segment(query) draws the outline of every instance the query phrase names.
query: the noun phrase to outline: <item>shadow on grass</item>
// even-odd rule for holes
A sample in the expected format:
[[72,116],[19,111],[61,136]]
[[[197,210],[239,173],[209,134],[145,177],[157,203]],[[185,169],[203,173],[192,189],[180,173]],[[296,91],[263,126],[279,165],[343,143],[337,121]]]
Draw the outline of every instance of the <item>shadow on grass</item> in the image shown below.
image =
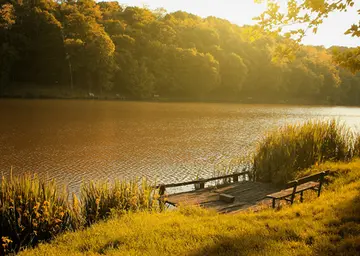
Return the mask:
[[[276,248],[273,247],[274,243],[278,243],[277,247],[283,241],[298,243],[296,242],[301,242],[302,239],[299,234],[296,233],[293,228],[284,226],[284,225],[279,227],[273,226],[270,227],[269,225],[264,223],[264,232],[258,233],[255,228],[253,233],[236,237],[222,236],[217,236],[218,241],[215,246],[204,247],[198,251],[188,254],[192,256],[227,255],[239,255],[237,256],[246,255],[278,255]],[[284,256],[284,253],[280,254]]]
[[[344,255],[348,256],[356,255],[360,255],[360,187],[358,187],[356,196],[349,200],[343,201],[339,201],[333,208],[328,210],[330,214],[326,215],[316,215],[313,219],[323,217],[317,221],[324,223],[322,227],[315,237],[310,236],[303,238],[294,231],[294,227],[286,227],[282,225],[271,228],[265,224],[264,229],[268,229],[269,232],[262,232],[262,234],[250,234],[243,236],[235,237],[218,236],[218,241],[215,246],[205,247],[191,254],[193,256],[216,255],[277,255],[274,246],[282,248],[281,243],[301,243],[296,247],[299,251],[296,253],[302,254],[307,253],[300,248],[311,251],[313,255]],[[285,255],[286,251],[279,252],[279,255]]]
[[[260,255],[265,253],[267,250],[266,239],[263,239],[263,241],[259,241],[259,237],[254,236],[250,235],[250,236],[234,238],[224,237],[226,236],[220,238],[218,243],[214,246],[209,247],[205,247],[198,251],[190,254],[192,256],[200,256],[221,255],[233,256],[247,255],[250,247],[254,255],[255,252]],[[258,241],[255,245],[254,241]],[[244,248],[248,248],[245,251]]]
[[360,187],[358,187],[356,196],[351,200],[344,202],[339,202],[334,211],[335,212],[334,217],[330,219],[325,222],[325,231],[321,234],[323,239],[322,239],[315,244],[314,254],[319,255],[360,255]]

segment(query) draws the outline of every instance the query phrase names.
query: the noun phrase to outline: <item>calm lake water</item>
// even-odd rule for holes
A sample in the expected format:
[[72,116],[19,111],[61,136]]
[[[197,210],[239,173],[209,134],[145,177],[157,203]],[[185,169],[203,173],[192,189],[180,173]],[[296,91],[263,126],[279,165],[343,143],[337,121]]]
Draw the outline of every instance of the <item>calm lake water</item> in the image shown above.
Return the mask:
[[360,131],[360,108],[338,107],[267,105],[216,104],[190,103],[152,103],[96,101],[42,100],[0,100],[0,171],[8,173],[12,165],[14,174],[26,172],[35,172],[68,185],[71,190],[77,190],[81,181],[145,176],[165,182],[174,182],[194,179],[198,174],[203,177],[212,176],[219,163],[225,163],[231,159],[237,159],[253,152],[257,141],[267,132],[284,124],[300,122],[311,119],[325,119],[334,118],[344,121],[348,126]]

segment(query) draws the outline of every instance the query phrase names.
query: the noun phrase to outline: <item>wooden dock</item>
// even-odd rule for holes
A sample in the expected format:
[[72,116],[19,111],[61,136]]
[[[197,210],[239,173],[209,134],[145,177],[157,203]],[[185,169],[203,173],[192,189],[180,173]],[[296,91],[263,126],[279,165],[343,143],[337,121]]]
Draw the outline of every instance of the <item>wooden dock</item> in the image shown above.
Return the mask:
[[[184,205],[198,205],[202,207],[213,209],[221,213],[228,213],[246,209],[255,206],[264,200],[266,196],[279,190],[279,189],[270,184],[255,182],[249,180],[247,172],[243,172],[204,180],[174,184],[160,185],[160,190],[170,187],[177,187],[192,184],[199,184],[200,189],[192,191],[166,195],[166,203],[176,206],[181,204]],[[227,179],[232,183],[228,183],[216,186],[205,188],[205,182]],[[247,174],[247,179],[245,178],[239,181],[239,176],[245,177]]]

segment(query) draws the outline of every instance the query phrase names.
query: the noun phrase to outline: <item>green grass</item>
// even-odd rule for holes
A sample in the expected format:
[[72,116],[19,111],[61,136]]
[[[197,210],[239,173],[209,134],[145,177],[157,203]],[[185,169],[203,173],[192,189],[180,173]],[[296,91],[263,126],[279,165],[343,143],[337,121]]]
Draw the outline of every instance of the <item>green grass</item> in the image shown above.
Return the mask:
[[329,121],[309,121],[305,123],[297,125],[288,125],[277,130],[269,134],[259,143],[253,158],[253,174],[257,181],[283,184],[294,179],[299,170],[309,167],[317,163],[322,163],[326,161],[343,161],[350,160],[353,155],[353,146],[354,136],[350,129],[334,120]]
[[286,206],[275,210],[268,208],[259,212],[245,212],[229,215],[220,215],[213,212],[200,209],[183,207],[178,210],[159,213],[147,213],[143,212],[128,214],[95,224],[89,228],[78,232],[70,232],[62,235],[49,244],[42,244],[37,248],[25,251],[20,254],[24,256],[39,255],[155,255],[358,255],[360,248],[360,159],[347,163],[327,163],[302,171],[297,175],[304,175],[330,169],[331,173],[326,180],[330,183],[325,186],[321,197],[317,198],[314,192],[310,192],[305,195],[305,202],[301,204],[297,200],[292,207]]

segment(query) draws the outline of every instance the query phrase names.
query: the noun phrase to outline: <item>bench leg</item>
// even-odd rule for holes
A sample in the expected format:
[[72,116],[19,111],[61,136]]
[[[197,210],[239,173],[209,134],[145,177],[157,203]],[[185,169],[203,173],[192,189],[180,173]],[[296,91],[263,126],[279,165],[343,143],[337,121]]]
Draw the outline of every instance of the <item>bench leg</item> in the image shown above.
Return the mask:
[[304,191],[300,192],[300,201],[302,204],[303,200],[303,192]]
[[318,189],[318,197],[320,197],[322,185],[324,181],[324,177],[325,173],[323,171],[323,175],[320,177],[320,181]]
[[272,201],[272,208],[275,208],[276,204],[275,206],[275,198],[273,198]]
[[317,190],[318,194],[318,197],[320,197],[322,185],[321,182],[318,188],[318,192]]
[[290,202],[292,206],[293,204],[295,199],[295,195],[294,193],[291,197]]

